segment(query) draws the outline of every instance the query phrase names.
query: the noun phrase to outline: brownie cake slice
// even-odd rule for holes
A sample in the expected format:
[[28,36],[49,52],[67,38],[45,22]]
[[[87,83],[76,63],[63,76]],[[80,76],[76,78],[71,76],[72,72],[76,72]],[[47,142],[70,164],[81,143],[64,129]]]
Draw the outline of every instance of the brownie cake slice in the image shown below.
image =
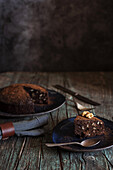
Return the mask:
[[96,117],[91,113],[87,111],[85,111],[81,114],[83,115],[79,115],[74,119],[75,131],[75,135],[79,136],[81,138],[89,137],[93,137],[99,135],[101,135],[105,133],[105,129],[104,122]]
[[0,111],[6,112],[9,113],[21,114],[24,113],[24,114],[29,113],[35,113],[35,108],[39,106],[37,105],[47,104],[48,102],[48,93],[46,89],[37,85],[31,84],[15,84],[8,86],[0,90]]

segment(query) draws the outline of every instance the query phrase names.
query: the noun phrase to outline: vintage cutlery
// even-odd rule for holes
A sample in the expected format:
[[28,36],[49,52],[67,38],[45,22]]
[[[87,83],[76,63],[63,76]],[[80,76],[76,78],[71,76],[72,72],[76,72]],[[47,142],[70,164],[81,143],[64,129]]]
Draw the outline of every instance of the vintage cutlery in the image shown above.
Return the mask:
[[53,87],[63,91],[64,92],[68,93],[69,94],[82,101],[89,104],[96,106],[100,105],[100,103],[98,103],[87,98],[75,92],[60,85],[54,85]]
[[84,106],[77,102],[73,102],[75,103],[78,110],[82,111],[86,111],[94,109],[94,107],[88,107]]
[[71,145],[75,144],[80,145],[84,147],[91,147],[96,145],[99,144],[100,140],[98,139],[85,139],[87,140],[83,140],[82,142],[75,142],[61,143],[46,143],[45,145],[49,147],[62,146],[67,145]]

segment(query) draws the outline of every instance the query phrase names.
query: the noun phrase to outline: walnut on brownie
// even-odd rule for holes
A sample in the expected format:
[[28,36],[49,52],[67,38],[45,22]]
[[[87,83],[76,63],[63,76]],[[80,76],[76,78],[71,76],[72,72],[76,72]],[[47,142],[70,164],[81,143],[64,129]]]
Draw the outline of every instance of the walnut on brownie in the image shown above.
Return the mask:
[[8,86],[1,89],[0,92],[0,110],[9,113],[22,114],[22,113],[26,114],[27,113],[35,113],[35,107],[38,107],[38,105],[47,104],[48,104],[48,91],[44,88],[40,86],[32,84],[15,84]]
[[76,118],[74,120],[75,130],[74,128],[75,135],[79,136],[81,138],[89,137],[93,137],[99,135],[101,135],[105,133],[105,129],[104,122],[93,115],[94,114],[89,112],[89,111],[85,111],[80,115],[76,116]]

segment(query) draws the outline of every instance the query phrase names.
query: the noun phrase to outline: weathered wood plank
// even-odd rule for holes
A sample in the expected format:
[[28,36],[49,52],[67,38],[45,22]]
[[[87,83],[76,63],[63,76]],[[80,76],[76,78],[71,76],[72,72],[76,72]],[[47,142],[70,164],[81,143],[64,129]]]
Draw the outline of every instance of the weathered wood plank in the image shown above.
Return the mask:
[[[27,143],[26,141],[25,147],[22,154],[21,158],[18,162],[17,170],[18,169],[39,169],[40,165],[40,162],[42,150],[42,143],[43,137],[29,138],[31,137],[27,138]],[[47,88],[48,86],[48,74],[46,73],[34,73],[33,77],[30,79],[25,81],[29,82],[27,83],[39,84]],[[25,82],[24,79],[24,75],[21,77],[23,77],[20,81],[21,83]]]
[[[75,116],[77,114],[77,110],[67,104],[73,104],[73,102],[67,101],[67,103],[61,108],[54,112],[49,114],[49,123],[46,127],[47,133],[42,137],[12,137],[5,141],[0,141],[0,153],[1,157],[0,164],[0,169],[16,169],[20,170],[27,169],[41,169],[45,170],[56,169],[69,169],[96,170],[113,169],[113,148],[108,149],[100,152],[82,153],[74,153],[66,151],[61,150],[57,148],[48,148],[45,146],[45,142],[52,142],[51,136],[53,127],[59,122],[64,119]],[[110,120],[113,115],[112,113],[113,107],[112,103],[113,99],[113,73],[105,73],[101,72],[93,73],[94,72],[88,73],[83,73],[79,72],[75,73],[32,73],[27,72],[25,73],[20,72],[18,73],[4,73],[0,74],[0,87],[8,85],[12,83],[31,83],[43,85],[45,87],[56,90],[52,85],[56,84],[60,84],[73,90],[85,96],[97,101],[101,103],[102,106],[96,107],[95,111],[97,115],[104,117]],[[66,96],[66,99],[74,99],[69,95],[65,94],[59,91]],[[6,119],[0,119],[0,123],[6,121]],[[83,105],[85,103],[79,102]]]
[[[8,167],[13,168],[11,167],[15,165],[12,163],[15,163],[16,159],[17,156],[22,142],[20,138],[18,142],[18,138],[16,137],[12,137],[5,141],[0,141],[0,149],[1,153],[0,155],[2,156],[0,162],[0,169],[8,169]],[[0,75],[0,85],[3,85],[0,87],[3,87],[9,85],[9,84],[18,82],[18,80],[20,76],[19,72],[18,74],[16,73],[3,73],[1,74]],[[0,118],[0,123],[7,122],[7,118],[3,119]],[[16,148],[15,150],[15,146],[16,144]],[[2,80],[1,78],[2,75]]]
[[[111,91],[110,93],[111,88],[109,88],[109,90],[104,87],[105,85],[107,86],[108,81],[106,82],[104,78],[104,74],[102,73],[99,74],[99,73],[79,73],[67,73],[67,81],[69,81],[67,84],[68,89],[70,84],[71,89],[76,91],[79,93],[84,95],[97,101],[98,98],[99,102],[103,103],[103,99],[107,105],[110,101],[111,97],[108,101],[109,95],[110,97]],[[88,158],[92,158],[92,157],[89,157],[89,153],[82,154],[81,160],[84,160],[81,162],[85,162],[85,164],[82,164],[82,168],[94,170],[95,169],[107,169],[111,167],[112,166],[108,166],[108,162],[103,155],[103,153],[101,152],[96,152],[99,153],[97,157],[94,153],[90,153],[90,155],[94,155],[93,156],[93,161],[92,161]],[[103,106],[98,107],[95,110],[96,114],[103,117],[108,118],[106,114],[106,106],[104,105],[105,106],[101,105]],[[109,117],[111,119],[112,114],[110,112]],[[94,84],[96,85],[92,85],[92,82],[96,83]],[[95,166],[92,166],[92,162],[94,165]],[[104,154],[107,155],[108,155],[108,153]],[[103,94],[107,93],[106,94],[106,95]],[[113,156],[113,151],[112,154]],[[98,87],[99,85],[99,89]],[[106,151],[107,153],[107,150]]]
[[[4,145],[4,141],[0,141],[1,142],[2,142],[0,146],[1,147],[3,148],[1,155],[2,155],[2,154],[7,156],[7,159],[4,159],[4,156],[2,160],[1,158],[0,164],[1,168],[0,169],[14,169],[14,168],[19,160],[20,158],[19,159],[19,154],[21,150],[24,140],[24,138],[10,137],[12,138],[9,138],[6,142],[5,140],[6,145]],[[4,78],[4,81],[2,81],[2,87],[3,87],[10,84],[15,83],[21,83],[19,82],[23,79],[21,77],[22,75],[24,80],[25,76],[27,81],[32,79],[32,75],[34,75],[33,73],[31,74],[26,74],[26,73],[24,74],[20,72],[18,73],[2,73],[2,78]],[[5,119],[0,119],[1,124],[3,122],[7,122],[7,118],[3,118]],[[7,150],[6,151],[6,146],[8,141],[9,141]],[[10,121],[13,119],[8,119],[8,121]],[[6,153],[8,152],[9,154]],[[5,160],[5,164],[4,162]]]

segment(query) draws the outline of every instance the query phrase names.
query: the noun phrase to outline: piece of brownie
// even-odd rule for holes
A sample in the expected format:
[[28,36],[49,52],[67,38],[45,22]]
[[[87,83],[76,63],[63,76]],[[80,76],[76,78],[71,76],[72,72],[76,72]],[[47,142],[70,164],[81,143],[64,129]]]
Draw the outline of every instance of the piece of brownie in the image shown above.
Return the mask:
[[101,135],[105,133],[105,129],[104,122],[96,117],[93,116],[90,118],[80,115],[79,115],[74,119],[75,131],[74,130],[75,134],[76,135],[81,138],[89,137],[93,137],[99,135]]
[[29,113],[35,113],[35,107],[38,107],[38,105],[47,104],[48,102],[48,93],[46,89],[40,86],[32,84],[14,84],[12,85],[11,85],[1,89],[0,92],[0,111],[6,112],[9,113],[21,114],[24,113],[24,114]]

